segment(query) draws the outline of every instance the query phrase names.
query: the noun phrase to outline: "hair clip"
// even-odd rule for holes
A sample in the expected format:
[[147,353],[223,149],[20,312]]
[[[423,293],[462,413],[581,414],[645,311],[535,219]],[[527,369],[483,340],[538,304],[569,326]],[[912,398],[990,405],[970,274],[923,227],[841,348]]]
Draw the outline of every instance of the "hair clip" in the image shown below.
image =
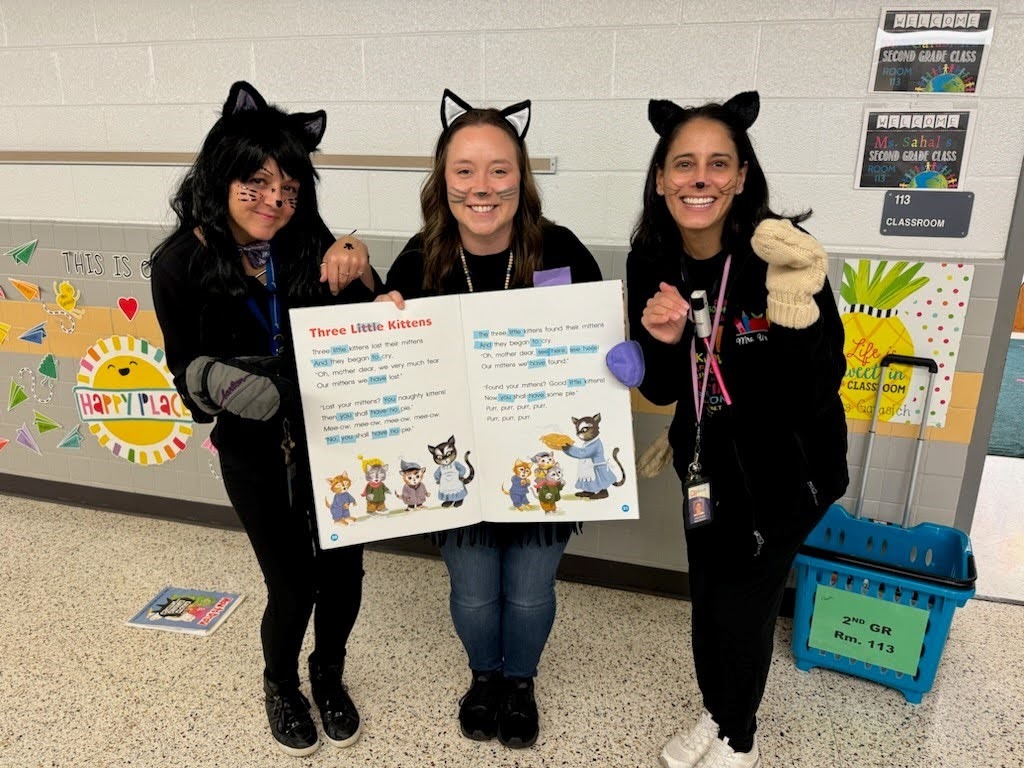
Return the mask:
[[[525,100],[500,110],[501,115],[513,128],[520,140],[524,139],[530,123],[531,115],[531,100]],[[445,89],[441,106],[441,120],[444,130],[448,130],[456,119],[474,108],[449,90]]]

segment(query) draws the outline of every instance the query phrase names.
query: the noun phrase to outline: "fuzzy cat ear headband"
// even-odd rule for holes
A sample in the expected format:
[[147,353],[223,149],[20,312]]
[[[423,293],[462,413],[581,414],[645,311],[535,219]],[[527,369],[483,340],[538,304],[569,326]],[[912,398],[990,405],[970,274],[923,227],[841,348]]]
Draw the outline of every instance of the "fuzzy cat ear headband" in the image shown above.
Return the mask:
[[[723,109],[727,111],[733,119],[731,125],[744,131],[748,130],[756,120],[759,112],[759,94],[755,91],[747,91],[735,95],[722,105]],[[684,118],[689,110],[681,107],[670,101],[664,100],[650,100],[648,110],[648,118],[658,135],[662,137],[669,136],[678,123]]]
[[[521,141],[524,140],[530,123],[531,109],[531,100],[525,100],[500,110],[501,116],[510,123]],[[449,90],[445,89],[441,106],[441,121],[444,129],[447,130],[458,117],[475,108]]]
[[[326,129],[326,111],[321,110],[311,113],[281,113],[287,125],[295,130],[307,151],[311,152],[315,150],[322,139]],[[245,113],[266,111],[271,109],[265,100],[252,85],[244,81],[238,81],[231,86],[227,99],[224,104],[222,113],[223,117],[230,117]]]

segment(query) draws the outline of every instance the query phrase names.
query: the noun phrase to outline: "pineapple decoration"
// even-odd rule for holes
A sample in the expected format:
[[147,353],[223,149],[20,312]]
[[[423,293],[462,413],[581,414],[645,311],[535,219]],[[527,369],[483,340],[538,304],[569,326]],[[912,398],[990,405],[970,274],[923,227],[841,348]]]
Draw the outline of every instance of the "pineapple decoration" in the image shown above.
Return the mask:
[[847,359],[847,370],[841,394],[845,411],[850,418],[870,419],[879,385],[883,387],[879,416],[880,421],[889,421],[900,409],[910,389],[910,379],[906,369],[895,366],[889,368],[886,382],[879,382],[881,359],[888,354],[914,355],[914,342],[898,314],[898,305],[929,282],[928,277],[915,277],[924,264],[878,262],[872,274],[870,261],[860,260],[856,272],[849,262],[845,264],[840,296],[847,305],[842,319],[845,335],[844,353]]

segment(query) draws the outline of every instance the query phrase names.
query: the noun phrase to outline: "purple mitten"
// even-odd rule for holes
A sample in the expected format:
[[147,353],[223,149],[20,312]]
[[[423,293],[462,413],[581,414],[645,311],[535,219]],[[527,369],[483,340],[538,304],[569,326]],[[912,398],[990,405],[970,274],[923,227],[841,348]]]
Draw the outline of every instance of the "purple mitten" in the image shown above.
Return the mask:
[[638,386],[644,378],[645,368],[642,350],[638,342],[630,340],[618,343],[606,353],[606,365],[611,372],[620,382],[629,387]]

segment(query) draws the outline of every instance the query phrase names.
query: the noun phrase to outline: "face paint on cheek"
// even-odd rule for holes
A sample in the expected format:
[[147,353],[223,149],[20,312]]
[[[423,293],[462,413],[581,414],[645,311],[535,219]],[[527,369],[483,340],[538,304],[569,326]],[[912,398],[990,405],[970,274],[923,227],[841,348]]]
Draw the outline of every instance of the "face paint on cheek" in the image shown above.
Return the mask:
[[733,180],[724,186],[720,187],[720,193],[726,195],[733,194],[737,188],[739,183],[739,178]]
[[519,192],[518,186],[515,186],[502,190],[495,191],[498,197],[503,200],[508,200],[513,199],[518,196]]
[[448,199],[449,203],[456,204],[464,203],[468,196],[468,192],[450,188],[448,190]]
[[285,200],[286,204],[293,210],[295,210],[297,206],[297,197],[290,197]]
[[244,185],[240,184],[236,192],[237,199],[242,202],[255,202],[259,196],[256,191]]

